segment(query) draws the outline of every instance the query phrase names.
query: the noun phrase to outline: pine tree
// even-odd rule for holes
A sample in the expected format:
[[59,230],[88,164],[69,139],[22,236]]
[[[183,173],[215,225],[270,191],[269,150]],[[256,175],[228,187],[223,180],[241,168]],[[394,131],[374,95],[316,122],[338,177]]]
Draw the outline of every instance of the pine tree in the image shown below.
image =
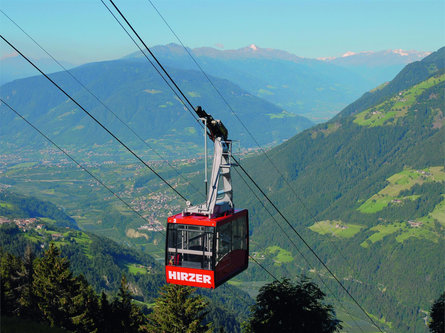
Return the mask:
[[138,307],[132,303],[132,296],[130,290],[129,292],[128,283],[124,275],[121,280],[121,285],[119,289],[118,297],[113,303],[114,322],[117,320],[117,327],[119,327],[121,331],[125,329],[125,332],[138,332],[141,325],[144,323],[145,319],[142,313]]
[[116,327],[114,315],[112,305],[110,304],[104,291],[103,290],[99,299],[99,313],[96,319],[96,323],[98,328],[98,332],[103,333],[113,332],[113,328]]
[[16,290],[17,290],[19,297],[18,302],[20,306],[18,313],[19,316],[34,319],[39,319],[39,310],[38,310],[36,297],[33,289],[34,271],[34,262],[35,256],[30,246],[28,245],[25,250],[23,261],[21,266],[21,270],[17,273],[19,280],[19,284]]
[[78,286],[79,293],[73,298],[74,307],[76,315],[75,314],[72,318],[73,323],[76,327],[76,332],[85,332],[98,333],[99,304],[98,297],[82,275],[81,275],[75,279]]
[[50,244],[49,248],[45,253],[44,257],[37,259],[35,266],[35,275],[33,283],[33,287],[37,298],[38,306],[44,318],[52,325],[72,330],[76,329],[71,318],[75,313],[75,305],[73,301],[78,293],[76,280],[69,268],[69,261],[65,258],[61,258],[59,249],[54,244]]
[[1,300],[0,306],[1,314],[12,315],[18,312],[20,305],[18,302],[19,295],[17,289],[19,285],[18,273],[20,270],[21,263],[19,259],[8,253],[2,252],[0,262],[0,294]]
[[205,309],[208,305],[204,298],[200,296],[194,295],[195,289],[187,286],[181,286],[168,284],[161,288],[160,295],[156,300],[153,313],[149,315],[149,323],[146,329],[150,332],[192,333],[212,332],[211,324],[203,325],[202,323],[207,313]]

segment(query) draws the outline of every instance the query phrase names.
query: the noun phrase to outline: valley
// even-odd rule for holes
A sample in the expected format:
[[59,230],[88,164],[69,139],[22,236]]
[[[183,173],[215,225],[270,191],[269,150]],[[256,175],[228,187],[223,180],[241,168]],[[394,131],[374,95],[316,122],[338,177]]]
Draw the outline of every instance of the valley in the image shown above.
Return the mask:
[[[216,81],[265,150],[255,148],[255,141],[240,123],[223,111],[222,102],[210,96],[209,88],[199,82],[197,73],[186,69],[173,70],[194,102],[215,107],[217,116],[232,130],[231,136],[243,140],[238,155],[242,165],[281,211],[277,211],[238,173],[233,174],[236,207],[249,207],[250,252],[252,256],[248,269],[223,287],[241,295],[243,302],[228,296],[227,314],[239,329],[240,322],[235,315],[239,310],[240,318],[246,318],[248,304],[271,274],[278,277],[308,276],[325,288],[329,300],[336,308],[348,331],[373,331],[370,325],[337,282],[341,281],[366,309],[366,313],[389,332],[426,331],[425,313],[443,289],[445,266],[440,259],[445,243],[444,196],[445,172],[442,152],[444,145],[444,47],[421,61],[408,65],[390,82],[366,93],[328,122],[313,126],[312,122],[262,99],[222,78]],[[134,160],[54,92],[48,92],[39,77],[15,81],[1,87],[2,96],[58,142],[115,193],[110,192],[27,128],[20,119],[2,109],[0,183],[0,211],[3,244],[20,254],[28,242],[40,252],[52,242],[69,253],[75,271],[84,273],[98,291],[102,288],[116,293],[121,272],[128,274],[136,292],[136,300],[148,306],[153,300],[152,291],[163,284],[162,269],[164,257],[165,222],[167,217],[182,210],[185,204],[172,190]],[[61,73],[53,74],[135,150],[176,190],[193,203],[204,202],[202,143],[202,133],[183,109],[160,86],[160,82],[135,59],[87,64],[74,70],[105,100],[115,106],[120,116],[144,135],[140,143],[108,113]],[[93,269],[96,258],[103,266],[107,260],[113,263],[104,275]],[[276,86],[268,85],[257,91],[269,97]],[[166,156],[164,160],[150,150],[146,143],[152,144]],[[213,295],[215,303],[222,300],[224,292],[218,291]],[[292,229],[283,223],[281,212],[291,221]],[[113,82],[106,91],[100,89],[105,82]],[[282,71],[291,65],[278,63]],[[90,79],[95,75],[101,77],[100,82]]]

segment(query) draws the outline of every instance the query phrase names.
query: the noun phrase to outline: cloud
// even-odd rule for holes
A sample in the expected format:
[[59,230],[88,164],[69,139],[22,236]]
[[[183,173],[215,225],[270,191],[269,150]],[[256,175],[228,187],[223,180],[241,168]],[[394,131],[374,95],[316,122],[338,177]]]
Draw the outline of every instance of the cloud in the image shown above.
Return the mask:
[[216,47],[222,49],[224,49],[224,45],[220,43],[217,43],[213,45]]

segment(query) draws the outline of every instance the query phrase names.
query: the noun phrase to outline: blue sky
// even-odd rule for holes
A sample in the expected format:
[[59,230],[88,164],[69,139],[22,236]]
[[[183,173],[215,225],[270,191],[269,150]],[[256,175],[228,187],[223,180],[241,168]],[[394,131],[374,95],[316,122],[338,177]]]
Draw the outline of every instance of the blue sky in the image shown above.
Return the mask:
[[[348,51],[360,51],[394,49],[433,51],[445,45],[445,1],[440,0],[240,0],[152,0],[157,7],[186,45],[191,47],[210,46],[228,49],[240,48],[253,43],[260,47],[283,49],[299,56],[315,58],[340,55]],[[117,58],[135,51],[135,47],[114,20],[99,0],[1,0],[0,8],[59,59],[77,64],[92,61]],[[149,46],[176,42],[174,37],[151,6],[148,0],[114,0]],[[12,24],[0,12],[0,22],[2,34],[26,54],[36,58],[46,57]],[[0,42],[1,58],[12,52],[4,42]]]

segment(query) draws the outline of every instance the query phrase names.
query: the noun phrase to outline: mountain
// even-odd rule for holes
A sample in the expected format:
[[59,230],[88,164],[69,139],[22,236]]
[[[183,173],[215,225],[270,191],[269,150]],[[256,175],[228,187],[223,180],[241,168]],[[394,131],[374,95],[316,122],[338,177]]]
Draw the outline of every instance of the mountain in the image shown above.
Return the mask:
[[[247,47],[234,50],[222,50],[206,47],[185,50],[182,46],[174,44],[153,46],[152,51],[163,63],[174,68],[197,69],[196,65],[190,58],[186,51],[193,54],[197,61],[206,73],[230,80],[251,93],[267,100],[279,106],[288,111],[302,115],[316,122],[322,122],[331,118],[347,105],[357,98],[364,92],[392,78],[409,61],[417,60],[427,53],[417,52],[409,53],[409,56],[402,56],[406,51],[397,53],[377,52],[365,56],[360,54],[348,57],[327,60],[303,58],[285,51],[267,48],[262,48],[253,44]],[[134,53],[125,58],[143,60],[140,53]],[[350,61],[338,61],[346,58]]]
[[[443,213],[445,205],[445,175],[444,162],[445,132],[445,47],[423,59],[408,65],[388,84],[366,94],[342,111],[335,119],[307,130],[268,152],[268,156],[283,174],[285,181],[279,177],[264,155],[244,160],[244,166],[301,234],[378,323],[388,332],[427,332],[424,318],[433,301],[442,293],[445,283],[443,253],[445,246],[445,218]],[[238,207],[249,207],[252,235],[252,252],[265,255],[264,264],[276,274],[292,275],[302,273],[313,275],[294,247],[287,240],[263,207],[253,196],[240,180],[236,179],[236,188],[243,188],[237,193]],[[326,282],[329,287],[348,303],[346,295],[328,278],[329,274],[318,264],[292,231],[283,223],[284,227]],[[247,272],[245,279],[255,279],[255,272]],[[282,220],[274,213],[280,225]]]
[[345,108],[337,117],[339,118],[351,115],[352,113],[356,113],[370,107],[371,106],[380,103],[388,97],[423,81],[444,68],[443,57],[444,48],[441,49],[422,60],[409,64],[400,71],[392,81],[381,85],[371,91],[366,93],[356,101]]
[[[316,122],[324,121],[333,117],[341,109],[365,91],[374,86],[366,82],[364,78],[341,67],[317,60],[300,58],[284,51],[269,49],[265,49],[252,45],[243,49],[223,51],[211,48],[200,48],[189,50],[206,73],[229,80],[256,96],[267,100],[290,112],[304,116]],[[196,65],[182,47],[175,44],[152,47],[153,53],[168,67],[174,68],[197,69]],[[136,53],[126,58],[142,61],[140,54]]]
[[356,52],[347,52],[339,57],[320,58],[320,59],[332,64],[343,67],[365,78],[376,86],[387,81],[394,76],[405,66],[410,63],[421,60],[430,54],[432,52],[424,52],[412,50],[407,50],[397,49],[395,50],[387,50],[374,52],[372,51]]
[[[286,51],[276,49],[266,48],[262,48],[254,44],[252,44],[249,46],[238,49],[232,50],[220,50],[208,47],[195,48],[192,51],[196,56],[201,57],[205,57],[225,59],[255,58],[260,59],[269,59],[282,60],[289,61],[297,63],[301,63],[308,60],[302,57],[297,56]],[[167,47],[180,47],[177,45],[171,44]]]
[[[282,50],[263,48],[253,44],[236,50],[223,50],[207,47],[184,50],[182,46],[171,44],[151,47],[152,52],[168,67],[173,69],[198,70],[197,66],[190,58],[187,51],[193,54],[199,64],[208,74],[229,80],[254,95],[277,105],[288,112],[299,114],[319,123],[331,118],[347,105],[360,96],[363,92],[389,80],[403,68],[408,62],[419,60],[429,52],[397,50],[390,50],[375,52],[346,52],[343,56],[314,59],[300,57]],[[1,59],[2,73],[1,84],[20,78],[33,75],[35,70],[16,55]],[[48,73],[60,70],[55,63],[47,59],[40,59],[36,63]],[[123,58],[123,60],[134,60],[146,62],[139,51]],[[208,83],[202,74],[198,79]],[[69,64],[64,65],[69,68],[74,67]]]
[[319,60],[323,60],[335,64],[343,66],[363,66],[374,67],[396,65],[406,65],[412,62],[419,61],[431,54],[431,52],[427,52],[412,50],[393,49],[395,50],[371,51],[353,52],[349,51],[338,57],[319,58]]
[[[163,145],[173,150],[172,154],[186,156],[202,147],[202,132],[197,130],[197,125],[168,87],[148,63],[122,60],[86,64],[70,71],[97,96],[100,100],[143,138],[158,146]],[[45,78],[37,76],[8,83],[1,87],[1,96],[13,107],[60,144],[78,148],[109,144],[112,138],[90,119],[49,82]],[[227,100],[240,119],[247,124],[253,133],[262,133],[258,138],[260,144],[265,145],[279,143],[300,131],[311,126],[312,122],[293,113],[288,112],[243,90],[236,85],[224,79],[212,78],[215,85]],[[199,72],[188,70],[172,70],[170,74],[195,106],[200,104],[216,119],[221,119],[226,126],[231,129],[230,137],[241,141],[241,147],[251,147],[255,145],[237,119],[229,114],[229,110],[211,86],[202,80]],[[76,82],[63,71],[51,75],[52,79],[59,84],[84,107],[126,142],[136,148],[146,149],[146,147],[106,109]],[[35,132],[29,130],[27,124],[10,112],[4,112],[0,126],[0,140],[22,147],[35,143],[40,147],[42,140]],[[182,151],[173,147],[183,147]]]
[[40,200],[34,197],[28,197],[10,192],[5,192],[0,190],[0,216],[11,219],[16,218],[21,218],[42,219],[46,222],[61,228],[65,227],[77,230],[79,229],[76,221],[65,213],[64,211],[55,205],[49,202]]

